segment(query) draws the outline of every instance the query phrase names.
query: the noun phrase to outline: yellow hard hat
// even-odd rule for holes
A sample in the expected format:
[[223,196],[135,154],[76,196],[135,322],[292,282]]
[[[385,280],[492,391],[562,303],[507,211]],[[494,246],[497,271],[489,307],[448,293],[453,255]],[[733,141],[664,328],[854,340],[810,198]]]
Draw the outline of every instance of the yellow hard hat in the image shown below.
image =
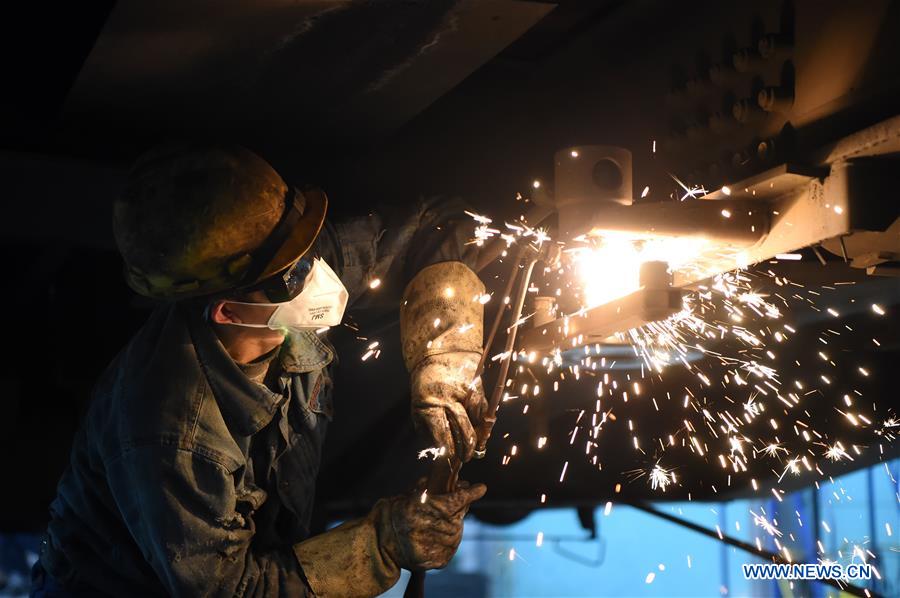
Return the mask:
[[129,174],[124,191],[114,203],[113,224],[115,239],[125,262],[125,275],[129,286],[142,295],[162,299],[179,299],[214,294],[251,286],[288,268],[309,250],[323,225],[327,207],[327,198],[321,190],[290,188],[269,164],[251,151],[236,145],[183,145],[159,147],[139,158]]

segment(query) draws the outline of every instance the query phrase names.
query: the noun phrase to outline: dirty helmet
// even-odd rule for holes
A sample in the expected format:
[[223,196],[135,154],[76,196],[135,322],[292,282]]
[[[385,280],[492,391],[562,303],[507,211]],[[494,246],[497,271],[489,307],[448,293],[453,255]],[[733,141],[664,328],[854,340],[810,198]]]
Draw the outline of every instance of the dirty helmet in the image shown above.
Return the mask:
[[170,145],[153,150],[139,158],[129,174],[124,190],[114,203],[113,226],[115,239],[124,260],[126,282],[139,294],[152,298],[173,300],[208,295],[250,287],[288,269],[310,249],[323,225],[328,200],[321,190],[289,187],[269,164],[251,151],[237,145]]

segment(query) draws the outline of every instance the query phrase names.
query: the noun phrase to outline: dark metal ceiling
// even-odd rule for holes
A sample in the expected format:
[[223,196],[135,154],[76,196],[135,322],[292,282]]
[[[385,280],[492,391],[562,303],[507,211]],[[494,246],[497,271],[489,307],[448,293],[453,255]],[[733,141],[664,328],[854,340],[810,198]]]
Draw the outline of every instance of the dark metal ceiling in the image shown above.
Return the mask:
[[509,0],[356,1],[336,0],[210,2],[196,0],[174,3],[117,3],[73,86],[64,108],[64,121],[78,131],[96,124],[107,133],[127,131],[145,138],[166,135],[200,134],[242,139],[245,143],[301,150],[308,147],[379,142],[523,34],[556,6],[551,3]]
[[383,141],[491,59],[514,70],[524,70],[569,43],[573,35],[622,9],[619,0],[274,0],[219,3],[206,0],[154,3],[102,1],[85,6],[62,6],[49,13],[38,6],[19,7],[5,23],[3,57],[9,91],[0,101],[0,144],[3,148],[128,162],[134,153],[164,137],[202,136],[235,139],[256,148],[302,156],[371,147]]

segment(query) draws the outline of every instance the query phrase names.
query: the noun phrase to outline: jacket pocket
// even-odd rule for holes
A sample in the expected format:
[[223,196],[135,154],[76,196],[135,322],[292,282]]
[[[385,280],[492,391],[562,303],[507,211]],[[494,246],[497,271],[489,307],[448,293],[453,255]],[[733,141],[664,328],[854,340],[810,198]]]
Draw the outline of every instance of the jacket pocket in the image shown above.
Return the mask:
[[268,495],[266,491],[252,483],[244,479],[245,466],[241,466],[238,470],[233,473],[235,484],[235,497],[236,501],[235,510],[233,521],[225,522],[221,522],[228,527],[239,528],[249,527],[249,521],[266,500]]

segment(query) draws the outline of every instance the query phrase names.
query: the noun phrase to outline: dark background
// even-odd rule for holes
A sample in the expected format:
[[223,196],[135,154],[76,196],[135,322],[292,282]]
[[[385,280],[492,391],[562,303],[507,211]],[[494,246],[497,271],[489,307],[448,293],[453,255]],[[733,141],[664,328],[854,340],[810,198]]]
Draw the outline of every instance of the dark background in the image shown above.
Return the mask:
[[[900,3],[888,1],[698,2],[587,0],[544,2],[454,0],[261,2],[191,2],[163,3],[32,3],[27,10],[5,8],[0,56],[0,174],[3,182],[0,245],[4,251],[3,329],[6,348],[0,370],[3,398],[0,434],[4,488],[0,530],[41,530],[77,424],[97,375],[144,320],[151,306],[125,288],[111,234],[110,205],[136,155],[161,140],[190,137],[237,141],[261,153],[292,183],[317,183],[328,191],[335,216],[367,210],[377,203],[405,203],[420,195],[458,195],[498,219],[518,214],[515,193],[528,190],[532,178],[552,181],[552,153],[565,146],[596,143],[626,146],[634,155],[634,194],[649,185],[648,201],[666,201],[678,189],[667,173],[712,189],[787,161],[804,162],[821,146],[896,114],[900,103]],[[378,363],[361,366],[362,342],[344,330],[336,339],[344,357],[334,426],[319,493],[330,515],[343,515],[410,484],[417,467],[395,327],[366,322],[361,314],[362,333],[379,335],[386,349]],[[498,425],[492,457],[468,470],[467,476],[492,484],[479,515],[492,521],[517,519],[547,491],[553,505],[605,503],[624,472],[644,465],[611,448],[629,442],[627,435],[607,437],[609,466],[598,472],[564,446],[498,466],[502,433],[523,433],[531,424],[510,415]],[[860,282],[831,296],[859,333],[842,351],[887,373],[899,361],[896,319],[875,320],[857,306],[877,301],[889,309],[899,301],[896,279],[869,279],[830,254],[824,267],[805,251],[806,260],[784,272],[812,286],[846,279]],[[574,410],[594,389],[588,385],[563,392],[542,417],[553,438],[566,436]],[[698,462],[678,472],[683,484],[664,498],[713,498],[709,468]],[[772,114],[752,108],[758,91],[766,86],[794,96],[792,106]],[[868,382],[867,392],[882,408],[897,407],[896,379],[886,374]],[[795,314],[807,324],[795,341],[798,351],[827,325],[818,313]],[[768,61],[752,56],[760,38],[772,33],[786,48]],[[626,485],[621,501],[660,498],[642,482]],[[873,207],[897,211],[896,191],[872,196]],[[732,57],[750,47],[751,68],[733,72]],[[746,98],[750,103],[744,123],[736,119],[731,107]],[[565,460],[571,460],[567,485],[554,483]],[[678,372],[666,376],[673,389],[685,385]],[[852,468],[880,457],[873,449]],[[727,492],[747,492],[746,478]],[[836,425],[829,411],[819,423]],[[880,348],[868,341],[877,332]]]

